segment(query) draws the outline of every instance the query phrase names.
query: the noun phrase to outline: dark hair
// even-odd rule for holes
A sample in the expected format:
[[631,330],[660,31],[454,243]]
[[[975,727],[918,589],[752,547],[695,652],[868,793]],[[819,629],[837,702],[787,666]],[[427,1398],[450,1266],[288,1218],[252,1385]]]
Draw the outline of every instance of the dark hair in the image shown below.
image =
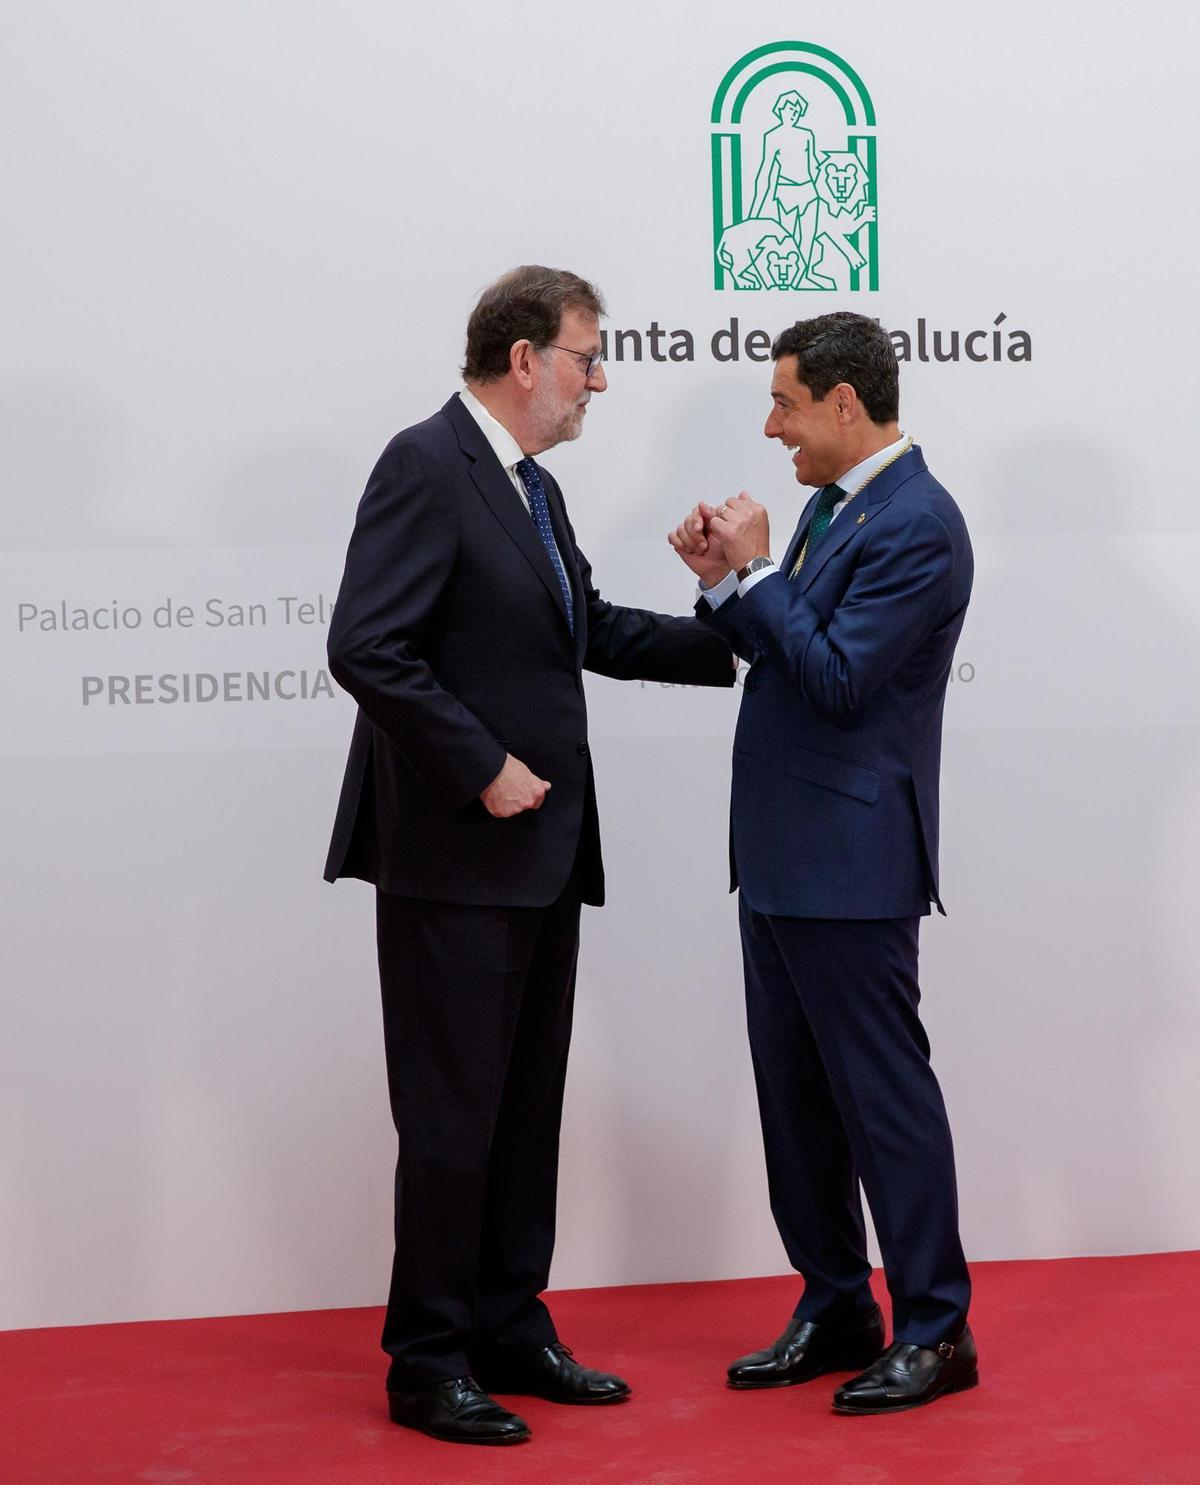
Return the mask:
[[821,401],[840,382],[852,385],[872,422],[883,425],[899,419],[899,383],[897,359],[888,334],[874,319],[845,310],[798,321],[779,335],[770,350],[775,362],[786,356],[797,356],[796,379],[808,389],[815,401]]
[[565,310],[575,310],[600,317],[606,313],[600,292],[588,281],[570,272],[536,265],[526,265],[510,270],[484,290],[468,321],[463,376],[468,380],[483,382],[499,379],[509,371],[511,345],[525,338],[539,351],[555,341]]

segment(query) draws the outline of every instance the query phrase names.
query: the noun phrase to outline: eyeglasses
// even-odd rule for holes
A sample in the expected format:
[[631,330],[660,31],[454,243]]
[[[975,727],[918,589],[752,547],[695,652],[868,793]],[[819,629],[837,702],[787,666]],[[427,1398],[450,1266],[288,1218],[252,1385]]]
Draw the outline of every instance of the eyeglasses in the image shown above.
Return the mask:
[[548,348],[562,350],[578,358],[586,363],[585,380],[592,378],[603,361],[603,351],[592,354],[579,351],[563,346],[552,344]]

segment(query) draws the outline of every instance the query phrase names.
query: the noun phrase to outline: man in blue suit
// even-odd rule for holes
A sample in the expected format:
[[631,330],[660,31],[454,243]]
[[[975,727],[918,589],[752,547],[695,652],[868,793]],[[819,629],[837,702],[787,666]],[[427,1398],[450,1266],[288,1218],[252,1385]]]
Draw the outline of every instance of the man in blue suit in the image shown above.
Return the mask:
[[[741,1388],[793,1385],[836,1370],[862,1371],[835,1392],[834,1409],[844,1413],[882,1413],[914,1407],[977,1384],[976,1351],[966,1320],[971,1286],[959,1237],[952,1139],[918,1011],[918,925],[938,898],[938,789],[944,696],[972,585],[972,552],[963,516],[898,423],[898,367],[887,333],[865,316],[838,312],[799,322],[776,339],[767,436],[788,447],[799,483],[816,487],[781,563],[772,561],[767,511],[744,492],[718,508],[699,505],[669,539],[701,581],[697,613],[749,663],[734,747],[731,818],[733,886],[738,887],[751,1047],[759,1099],[772,1209],[790,1260],[806,1281],[793,1318],[775,1344],[732,1363],[729,1384]],[[884,1350],[883,1318],[871,1295],[860,1185],[870,1203],[892,1301],[894,1341]]]

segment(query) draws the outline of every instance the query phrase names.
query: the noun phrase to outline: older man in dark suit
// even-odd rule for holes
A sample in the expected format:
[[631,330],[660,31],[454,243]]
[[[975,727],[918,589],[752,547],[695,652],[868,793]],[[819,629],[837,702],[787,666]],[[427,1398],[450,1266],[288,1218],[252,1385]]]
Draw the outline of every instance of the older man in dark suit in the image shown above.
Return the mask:
[[598,594],[554,478],[533,457],[580,434],[592,394],[605,391],[597,290],[573,273],[524,266],[486,289],[468,323],[464,389],[429,419],[397,435],[376,464],[359,509],[328,638],[331,670],[360,706],[325,876],[356,876],[374,883],[389,1085],[399,1145],[396,1187],[396,1252],[384,1331],[392,1419],[450,1441],[499,1444],[528,1438],[528,1426],[483,1390],[532,1394],[567,1403],[607,1403],[629,1395],[624,1380],[581,1366],[561,1344],[543,1300],[553,1248],[559,1129],[571,1020],[581,902],[601,904],[604,883],[581,671],[677,683],[733,685],[729,643],[697,622],[608,604]]
[[[918,924],[938,897],[938,788],[944,695],[972,584],[972,552],[962,514],[898,424],[898,368],[887,333],[865,316],[839,312],[796,323],[773,346],[772,408],[763,432],[788,448],[798,482],[816,487],[781,564],[772,561],[767,511],[743,493],[717,509],[701,504],[669,538],[705,588],[696,611],[750,663],[736,732],[732,790],[732,859],[740,906],[750,1040],[758,1090],[772,1208],[790,1260],[806,1281],[792,1320],[774,1345],[733,1362],[728,1382],[738,1388],[786,1386],[837,1370],[865,1370],[834,1394],[838,1412],[871,1413],[914,1407],[977,1382],[976,1353],[966,1319],[971,1287],[958,1233],[954,1162],[949,1127],[918,1011]],[[894,1342],[884,1351],[882,1317],[871,1295],[860,1183],[870,1203],[892,1301]]]

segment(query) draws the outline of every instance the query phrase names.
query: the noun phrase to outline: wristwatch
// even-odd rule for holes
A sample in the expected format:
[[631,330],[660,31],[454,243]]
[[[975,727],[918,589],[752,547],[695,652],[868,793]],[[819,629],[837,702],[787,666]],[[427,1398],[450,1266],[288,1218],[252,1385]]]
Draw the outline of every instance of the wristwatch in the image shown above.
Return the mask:
[[743,581],[752,574],[775,565],[772,558],[768,556],[755,556],[743,567],[736,572],[739,583]]

